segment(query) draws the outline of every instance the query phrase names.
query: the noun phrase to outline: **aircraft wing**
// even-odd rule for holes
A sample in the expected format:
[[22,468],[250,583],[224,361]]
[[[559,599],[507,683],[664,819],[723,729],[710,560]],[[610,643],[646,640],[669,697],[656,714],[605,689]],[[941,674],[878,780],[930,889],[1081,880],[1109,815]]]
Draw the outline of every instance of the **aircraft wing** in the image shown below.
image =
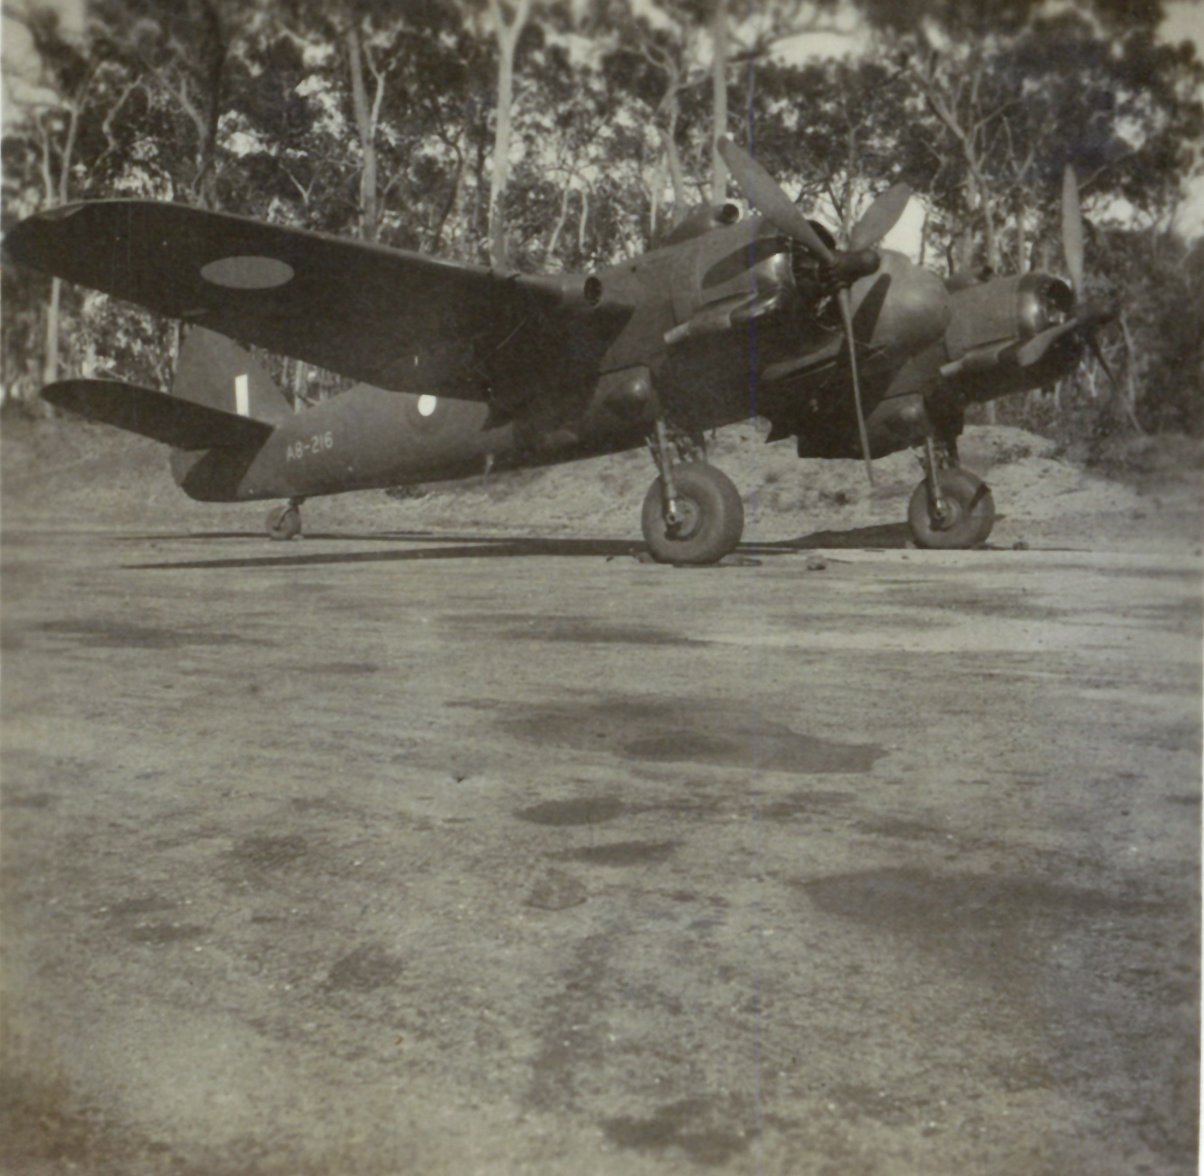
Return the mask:
[[468,399],[485,399],[488,360],[499,348],[522,346],[523,332],[560,306],[563,280],[496,272],[358,241],[173,204],[131,200],[106,200],[65,206],[29,217],[5,235],[5,251],[16,262],[218,332],[246,344],[257,345],[390,390],[438,389],[444,395]]

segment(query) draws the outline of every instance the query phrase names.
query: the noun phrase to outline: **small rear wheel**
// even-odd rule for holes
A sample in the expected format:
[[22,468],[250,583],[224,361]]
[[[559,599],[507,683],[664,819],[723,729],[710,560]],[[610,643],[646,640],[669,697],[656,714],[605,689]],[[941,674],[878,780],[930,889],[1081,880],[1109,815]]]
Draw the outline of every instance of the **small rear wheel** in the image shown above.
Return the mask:
[[911,496],[908,513],[908,522],[912,537],[918,547],[930,549],[950,549],[971,548],[986,541],[995,520],[995,507],[991,491],[976,475],[959,468],[938,469],[937,474],[944,510],[938,516],[931,507],[926,479],[920,482]]
[[744,519],[743,505],[738,490],[727,476],[713,466],[698,462],[676,465],[673,470],[678,520],[671,524],[666,520],[662,479],[658,478],[651,486],[645,498],[642,511],[642,530],[652,555],[657,561],[675,564],[702,565],[715,563],[735,548],[741,538]]
[[271,539],[284,541],[293,539],[301,533],[301,520],[300,511],[297,506],[290,503],[273,508],[268,514],[266,522],[267,532]]

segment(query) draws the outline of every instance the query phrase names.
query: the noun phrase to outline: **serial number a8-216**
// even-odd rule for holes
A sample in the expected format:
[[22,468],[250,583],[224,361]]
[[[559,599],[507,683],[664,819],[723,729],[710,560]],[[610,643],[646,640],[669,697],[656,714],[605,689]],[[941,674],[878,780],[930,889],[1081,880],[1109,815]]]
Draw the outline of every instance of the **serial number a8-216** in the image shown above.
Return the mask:
[[303,459],[307,457],[316,455],[324,451],[331,450],[334,446],[333,431],[328,431],[321,434],[315,434],[306,440],[299,440],[289,444],[286,450],[286,460],[291,462]]

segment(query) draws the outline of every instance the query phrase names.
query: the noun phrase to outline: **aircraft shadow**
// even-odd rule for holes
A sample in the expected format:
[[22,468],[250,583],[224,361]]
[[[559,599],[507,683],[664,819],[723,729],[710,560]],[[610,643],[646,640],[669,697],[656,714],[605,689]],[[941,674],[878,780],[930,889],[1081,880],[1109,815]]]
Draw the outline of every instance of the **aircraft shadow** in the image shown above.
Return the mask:
[[909,526],[904,522],[874,525],[846,530],[831,530],[819,531],[791,540],[756,545],[758,550],[762,548],[798,550],[829,549],[891,549],[908,547],[910,540]]
[[366,540],[428,544],[421,547],[387,551],[319,552],[293,551],[287,554],[190,560],[159,561],[124,565],[133,570],[165,570],[304,567],[351,564],[480,558],[518,558],[538,556],[613,558],[622,556],[637,557],[644,545],[628,541],[452,536],[436,538],[426,534],[415,536],[393,533],[385,535],[308,536],[311,540],[321,538],[360,542]]
[[[401,550],[340,552],[336,551],[309,552],[292,547],[277,554],[206,559],[154,561],[125,565],[132,570],[212,570],[264,567],[300,567],[385,562],[479,558],[520,558],[545,556],[589,558],[646,557],[642,541],[467,535],[432,535],[426,532],[391,531],[367,533],[307,533],[307,541],[423,544]],[[795,539],[741,544],[734,555],[738,557],[786,555],[798,551],[822,549],[894,549],[908,546],[908,527],[901,523],[856,528],[846,531],[818,531]],[[178,535],[130,535],[123,538],[179,542],[206,542],[245,539],[260,545],[271,542],[258,532],[192,532]]]

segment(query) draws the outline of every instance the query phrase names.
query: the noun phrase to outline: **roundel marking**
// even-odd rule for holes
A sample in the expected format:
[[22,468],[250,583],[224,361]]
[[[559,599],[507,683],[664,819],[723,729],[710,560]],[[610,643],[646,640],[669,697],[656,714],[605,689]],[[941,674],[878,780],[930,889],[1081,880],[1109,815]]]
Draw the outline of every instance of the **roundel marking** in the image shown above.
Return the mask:
[[295,274],[294,268],[276,258],[254,255],[233,255],[210,262],[200,269],[201,277],[211,284],[231,289],[256,290],[276,288],[290,282]]
[[418,398],[417,405],[417,410],[421,416],[430,418],[434,413],[438,405],[438,401],[437,397],[429,394],[423,394]]

